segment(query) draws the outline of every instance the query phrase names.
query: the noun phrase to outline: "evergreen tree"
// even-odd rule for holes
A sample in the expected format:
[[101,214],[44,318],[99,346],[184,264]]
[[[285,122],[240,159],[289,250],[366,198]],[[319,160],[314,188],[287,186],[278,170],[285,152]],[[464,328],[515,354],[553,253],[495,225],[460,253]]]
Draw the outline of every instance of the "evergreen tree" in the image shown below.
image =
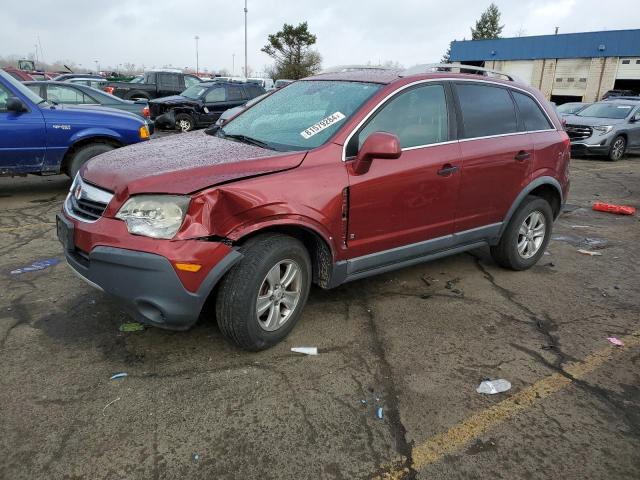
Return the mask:
[[261,50],[273,58],[275,62],[273,73],[275,79],[291,79],[296,80],[313,74],[320,70],[322,59],[319,53],[309,48],[316,43],[316,35],[309,33],[307,21],[295,26],[284,23],[283,30],[268,36],[268,42]]
[[451,44],[451,42],[443,55],[440,61],[440,63],[450,63]]
[[497,6],[492,2],[489,7],[483,12],[480,18],[476,23],[475,28],[471,28],[472,40],[485,39],[492,39],[499,38],[505,25],[500,25],[500,17],[501,15]]

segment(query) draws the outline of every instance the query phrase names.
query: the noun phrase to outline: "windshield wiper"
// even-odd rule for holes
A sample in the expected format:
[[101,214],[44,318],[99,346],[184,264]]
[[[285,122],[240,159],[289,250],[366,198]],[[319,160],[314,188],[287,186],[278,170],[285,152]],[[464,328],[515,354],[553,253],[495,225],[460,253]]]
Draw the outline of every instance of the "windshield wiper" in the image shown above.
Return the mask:
[[245,143],[267,149],[276,150],[267,143],[257,139],[240,134],[224,134],[223,138],[227,138],[240,141]]

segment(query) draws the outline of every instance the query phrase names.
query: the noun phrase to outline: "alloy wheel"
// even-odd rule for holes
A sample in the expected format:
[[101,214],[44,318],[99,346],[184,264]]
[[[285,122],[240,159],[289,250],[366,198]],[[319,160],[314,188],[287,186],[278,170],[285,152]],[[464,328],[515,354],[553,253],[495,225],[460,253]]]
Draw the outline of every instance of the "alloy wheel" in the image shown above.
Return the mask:
[[258,322],[261,328],[267,331],[274,331],[279,329],[289,320],[296,308],[301,297],[302,279],[301,269],[294,260],[284,260],[279,262],[269,270],[261,285],[256,302],[256,314]]
[[540,211],[534,210],[525,219],[521,225],[518,232],[517,243],[517,249],[520,256],[525,259],[533,257],[539,250],[544,240],[546,232],[546,223],[544,215]]
[[187,132],[191,130],[192,127],[191,122],[187,121],[189,120],[182,119],[177,122],[178,124],[179,129],[183,132]]
[[611,157],[615,160],[618,160],[623,156],[624,152],[625,145],[625,141],[624,139],[620,137],[614,143],[612,147]]

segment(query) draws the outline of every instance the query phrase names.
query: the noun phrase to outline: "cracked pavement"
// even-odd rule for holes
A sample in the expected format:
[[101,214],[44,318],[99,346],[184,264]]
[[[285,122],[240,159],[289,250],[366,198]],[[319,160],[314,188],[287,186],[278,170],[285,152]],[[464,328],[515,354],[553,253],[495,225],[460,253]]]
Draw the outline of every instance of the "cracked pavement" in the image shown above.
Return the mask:
[[[117,327],[129,319],[115,302],[77,279],[64,262],[41,271],[12,275],[8,272],[42,259],[62,258],[53,220],[71,182],[63,176],[0,179],[0,478],[172,479],[399,478],[411,479],[504,478],[630,479],[640,477],[640,348],[636,345],[619,349],[615,357],[577,379],[568,367],[609,346],[607,336],[628,337],[640,332],[640,219],[590,211],[590,204],[596,200],[640,206],[640,156],[630,156],[615,164],[596,159],[572,160],[572,187],[567,209],[554,226],[555,239],[537,266],[523,273],[499,269],[483,249],[352,283],[328,292],[314,287],[302,320],[285,342],[263,353],[245,353],[226,342],[211,319],[205,318],[189,332],[170,332],[149,328],[141,332],[121,333]],[[422,444],[457,425],[464,430],[466,420],[556,373],[571,381],[564,387],[425,463],[415,458]],[[474,390],[483,378],[505,378],[513,384],[511,391],[493,396],[478,395]],[[293,346],[318,346],[320,354],[312,358],[289,352]],[[598,249],[602,256],[591,257],[577,252],[578,248]],[[116,371],[129,373],[123,381],[108,380]],[[376,407],[383,407],[383,419],[376,418]]]

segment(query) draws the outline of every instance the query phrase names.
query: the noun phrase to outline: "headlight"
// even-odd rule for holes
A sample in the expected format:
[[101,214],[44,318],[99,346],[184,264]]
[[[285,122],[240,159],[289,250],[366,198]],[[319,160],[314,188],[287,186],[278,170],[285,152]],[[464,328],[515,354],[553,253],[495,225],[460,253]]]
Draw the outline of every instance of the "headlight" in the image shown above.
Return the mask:
[[606,126],[594,126],[592,127],[594,131],[595,131],[599,134],[603,135],[609,133],[613,128],[613,126],[609,126],[605,125]]
[[176,234],[182,223],[190,201],[190,197],[169,195],[136,195],[127,200],[117,213],[115,217],[126,222],[129,233],[155,238],[170,239]]

